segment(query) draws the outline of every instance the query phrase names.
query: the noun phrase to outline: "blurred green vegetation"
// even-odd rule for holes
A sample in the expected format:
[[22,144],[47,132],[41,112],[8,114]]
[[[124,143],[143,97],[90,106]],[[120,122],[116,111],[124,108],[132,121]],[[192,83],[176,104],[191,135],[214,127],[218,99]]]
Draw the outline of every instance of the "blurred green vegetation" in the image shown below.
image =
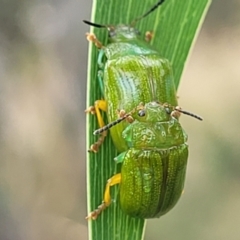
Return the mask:
[[[0,107],[1,111],[0,118],[0,229],[0,239],[22,240],[55,239],[87,239],[87,224],[84,218],[86,214],[85,164],[85,105],[87,54],[87,42],[84,35],[88,28],[80,20],[90,18],[90,1],[50,1],[2,0],[0,11]],[[240,0],[213,0],[202,30],[194,48],[178,92],[180,105],[185,109],[196,113],[204,117],[204,121],[200,123],[183,116],[181,122],[189,136],[190,154],[184,195],[177,206],[167,215],[159,219],[150,220],[147,225],[146,240],[164,239],[173,240],[177,239],[232,240],[238,239],[240,234],[239,224],[240,206],[240,177],[238,113],[240,79],[239,62],[240,20],[239,14]]]

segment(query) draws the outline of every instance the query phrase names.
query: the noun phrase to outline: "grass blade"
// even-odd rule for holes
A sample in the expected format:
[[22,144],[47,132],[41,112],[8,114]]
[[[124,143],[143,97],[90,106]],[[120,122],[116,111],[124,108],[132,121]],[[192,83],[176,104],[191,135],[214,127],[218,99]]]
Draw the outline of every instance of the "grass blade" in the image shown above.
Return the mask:
[[[136,28],[140,30],[142,34],[149,30],[154,32],[154,37],[152,44],[159,50],[162,55],[170,60],[173,66],[176,88],[177,88],[191,47],[198,32],[210,2],[207,0],[186,0],[182,1],[178,0],[167,0],[162,6],[150,15],[137,23]],[[144,232],[145,220],[131,218],[122,213],[118,201],[118,187],[114,187],[111,192],[112,198],[116,201],[98,217],[97,221],[89,221],[89,240],[141,240],[144,236]],[[87,180],[88,184],[87,188],[88,196],[88,212],[94,209],[101,203],[106,182],[111,176],[120,171],[121,166],[117,166],[113,160],[117,153],[111,140],[109,135],[97,155],[92,153],[87,155]],[[115,25],[120,23],[127,24],[137,17],[141,15],[157,2],[154,0],[149,1],[129,0],[94,0],[93,4],[91,21],[101,24],[110,24]],[[94,45],[90,44],[89,50],[88,75],[88,82],[87,89],[88,93],[87,106],[93,105],[95,100],[102,98],[97,79],[97,61],[98,51]],[[87,115],[87,149],[96,139],[92,133],[98,127],[96,117]],[[107,31],[103,29],[92,28],[91,31],[95,33],[102,43],[107,44]]]

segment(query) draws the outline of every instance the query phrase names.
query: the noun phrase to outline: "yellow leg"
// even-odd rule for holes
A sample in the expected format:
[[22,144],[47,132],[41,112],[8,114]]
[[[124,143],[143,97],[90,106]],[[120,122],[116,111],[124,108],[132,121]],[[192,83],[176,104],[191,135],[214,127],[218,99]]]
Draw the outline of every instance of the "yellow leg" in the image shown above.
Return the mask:
[[[107,104],[105,100],[98,100],[94,102],[94,107],[92,106],[88,108],[85,112],[89,113],[96,114],[99,126],[101,128],[105,126],[105,124],[103,120],[103,118],[101,114],[101,110],[106,112],[107,110]],[[98,141],[91,145],[89,152],[97,152],[99,148],[102,144],[104,140],[107,135],[107,131],[104,131],[99,138]]]
[[102,211],[111,204],[110,187],[120,183],[121,181],[121,174],[119,173],[110,178],[107,182],[104,195],[104,198],[101,205],[99,205],[97,209],[88,214],[89,215],[85,218],[89,220],[91,220],[89,219],[95,220]]
[[103,118],[100,111],[101,110],[106,112],[107,110],[107,102],[104,100],[97,100],[94,105],[98,121],[100,129],[101,128],[104,126],[105,126],[105,124],[103,120]]

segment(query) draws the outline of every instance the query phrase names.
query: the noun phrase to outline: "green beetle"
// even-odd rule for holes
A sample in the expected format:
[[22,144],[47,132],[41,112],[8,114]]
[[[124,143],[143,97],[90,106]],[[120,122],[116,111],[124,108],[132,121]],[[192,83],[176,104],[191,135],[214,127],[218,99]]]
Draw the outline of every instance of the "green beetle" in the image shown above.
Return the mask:
[[[168,60],[163,58],[154,48],[140,38],[139,33],[132,25],[137,21],[146,16],[157,8],[165,0],[159,0],[148,12],[136,19],[129,25],[109,26],[83,21],[88,24],[97,27],[103,27],[109,29],[109,42],[108,46],[103,46],[94,35],[88,33],[87,38],[100,48],[98,62],[100,70],[98,77],[103,90],[104,100],[96,100],[94,107],[90,107],[87,111],[96,113],[101,129],[94,133],[102,135],[91,147],[90,151],[97,152],[99,147],[103,142],[106,135],[106,130],[110,129],[113,141],[120,154],[115,160],[122,163],[121,173],[116,174],[108,180],[102,204],[87,216],[88,219],[95,219],[111,202],[110,187],[120,183],[120,202],[122,210],[127,214],[133,217],[148,218],[158,217],[168,212],[177,202],[183,190],[188,155],[187,136],[178,121],[179,113],[184,113],[200,119],[202,118],[181,110],[177,105],[177,99],[171,66]],[[107,112],[109,124],[105,126],[100,110]]]
[[181,195],[183,189],[188,155],[187,136],[176,118],[170,114],[169,107],[160,104],[156,102],[151,102],[141,107],[143,108],[138,112],[139,120],[136,120],[123,131],[123,137],[128,144],[129,149],[118,156],[116,160],[123,163],[121,171],[120,201],[122,209],[128,214],[135,217],[148,218],[158,217],[169,211],[176,203]]

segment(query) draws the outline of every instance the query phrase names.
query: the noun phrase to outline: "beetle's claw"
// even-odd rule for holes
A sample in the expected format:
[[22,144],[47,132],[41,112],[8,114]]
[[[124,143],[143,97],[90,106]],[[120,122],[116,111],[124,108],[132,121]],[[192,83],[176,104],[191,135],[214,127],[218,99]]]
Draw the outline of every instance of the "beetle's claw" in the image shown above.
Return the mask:
[[95,211],[91,212],[88,216],[85,217],[86,220],[96,220],[98,215],[96,212],[97,211]]
[[89,150],[88,151],[88,152],[92,152],[97,153],[98,152],[99,144],[97,143],[95,143],[91,145]]
[[85,111],[85,113],[89,113],[94,114],[96,113],[95,107],[93,106],[88,107]]
[[119,109],[115,112],[117,112],[119,118],[120,116],[120,118],[123,117],[126,113],[126,111],[122,109],[120,111]]
[[[122,109],[121,110],[117,110],[117,113],[120,118],[124,117],[126,115],[126,111]],[[126,119],[126,122],[131,123],[135,120],[134,119],[131,115],[127,117],[126,117],[125,121]]]
[[145,40],[148,42],[150,42],[154,35],[155,34],[151,31],[147,31],[145,34]]
[[95,35],[96,34],[90,33],[86,33],[86,37],[88,41],[93,42],[97,48],[102,48],[103,46],[103,44],[99,41]]
[[102,132],[100,137],[99,137],[98,141],[91,145],[90,150],[89,148],[88,152],[92,152],[97,153],[99,149],[99,148],[102,144],[103,143],[105,138],[107,135],[107,131],[103,131],[105,132]]
[[99,207],[95,210],[89,213],[88,216],[87,215],[85,219],[90,220],[96,220],[98,216],[107,206],[108,208],[108,205],[104,202],[102,202],[102,204],[98,206]]

